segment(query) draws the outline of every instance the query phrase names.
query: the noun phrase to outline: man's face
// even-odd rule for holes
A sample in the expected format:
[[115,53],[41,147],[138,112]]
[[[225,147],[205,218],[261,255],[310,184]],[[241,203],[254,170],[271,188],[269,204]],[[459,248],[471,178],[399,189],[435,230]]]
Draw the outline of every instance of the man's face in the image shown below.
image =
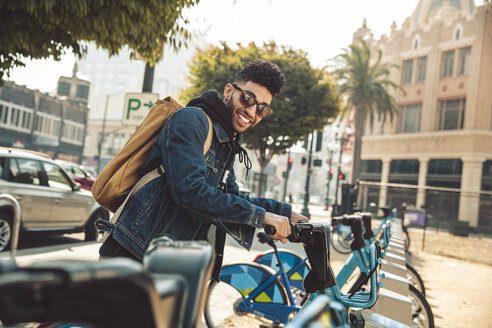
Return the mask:
[[[226,84],[224,91],[224,101],[227,107],[232,113],[232,124],[233,128],[236,133],[242,133],[259,123],[261,120],[257,113],[257,104],[247,107],[241,103],[240,98],[242,93],[230,84]],[[245,92],[248,92],[253,95],[258,103],[263,103],[270,104],[273,98],[268,89],[254,82],[249,81],[245,83],[240,82],[236,84]]]

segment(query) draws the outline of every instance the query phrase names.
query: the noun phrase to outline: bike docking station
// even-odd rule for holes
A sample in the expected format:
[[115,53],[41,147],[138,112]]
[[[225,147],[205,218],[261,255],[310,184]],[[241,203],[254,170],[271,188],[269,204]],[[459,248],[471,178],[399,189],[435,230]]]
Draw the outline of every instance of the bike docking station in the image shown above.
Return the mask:
[[[371,309],[376,313],[412,327],[412,303],[409,297],[409,285],[407,276],[406,261],[406,255],[404,243],[405,237],[401,229],[401,219],[394,217],[396,212],[390,212],[389,208],[382,208],[384,219],[393,216],[390,222],[382,222],[383,244],[383,257],[381,261],[381,281],[381,286],[379,290],[379,297],[375,304]],[[364,218],[372,216],[372,213],[359,213]],[[390,236],[383,230],[391,231]],[[365,324],[365,327],[378,327]]]
[[156,238],[151,243],[144,256],[143,264],[127,258],[114,258],[97,261],[75,260],[57,260],[41,261],[25,266],[20,266],[15,260],[21,219],[19,202],[12,196],[7,194],[0,194],[0,199],[12,203],[13,213],[11,252],[10,258],[0,258],[0,327],[22,327],[40,323],[38,327],[61,328],[71,327],[92,328],[96,327],[151,328],[196,328],[200,325],[206,294],[206,286],[211,277],[214,257],[214,249],[206,241],[175,241],[165,237]]

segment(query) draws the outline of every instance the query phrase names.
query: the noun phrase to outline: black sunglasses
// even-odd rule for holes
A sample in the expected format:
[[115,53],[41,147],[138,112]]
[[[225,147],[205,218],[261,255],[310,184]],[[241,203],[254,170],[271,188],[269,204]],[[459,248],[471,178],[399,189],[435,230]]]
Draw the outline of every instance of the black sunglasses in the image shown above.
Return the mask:
[[267,117],[273,113],[272,109],[270,108],[268,104],[264,103],[260,103],[256,100],[256,96],[252,93],[250,91],[244,90],[234,83],[232,83],[232,86],[237,90],[241,92],[241,94],[239,99],[241,104],[247,108],[252,106],[256,104],[256,114],[262,119]]

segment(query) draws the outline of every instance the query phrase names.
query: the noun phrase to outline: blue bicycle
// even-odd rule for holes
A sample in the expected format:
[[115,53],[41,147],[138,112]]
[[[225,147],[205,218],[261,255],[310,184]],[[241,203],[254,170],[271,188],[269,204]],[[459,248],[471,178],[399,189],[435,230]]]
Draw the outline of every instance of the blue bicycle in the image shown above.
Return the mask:
[[[336,225],[343,225],[349,228],[353,237],[351,245],[352,254],[349,257],[336,278],[337,283],[340,289],[346,284],[349,293],[353,293],[361,289],[371,269],[369,262],[369,251],[370,243],[374,242],[374,237],[372,230],[368,229],[371,223],[371,219],[370,214],[366,213],[362,215],[354,215],[334,218],[332,223]],[[434,327],[434,321],[432,311],[423,294],[420,290],[413,285],[409,275],[409,296],[412,301],[412,325],[415,327]],[[294,253],[280,250],[278,254],[291,264],[292,269],[288,275],[289,279],[296,278],[297,283],[295,288],[300,285],[298,280],[300,276],[305,276],[305,272],[309,271],[309,263]],[[381,237],[383,248],[387,248],[391,236],[390,229],[391,217],[388,215],[388,220],[384,220],[382,225],[376,229],[381,232]],[[273,268],[278,264],[271,252],[256,257],[255,262],[270,266]],[[346,283],[354,276],[357,278],[354,283]],[[363,233],[361,221],[363,218],[365,230]],[[415,271],[416,277],[420,278]],[[299,268],[297,272],[295,268]],[[407,263],[407,268],[410,267]]]
[[[279,271],[275,272],[270,268],[257,264],[247,263],[235,264],[224,266],[220,278],[221,283],[212,282],[205,308],[205,319],[209,327],[226,327],[234,323],[244,328],[246,321],[233,317],[250,315],[271,320],[274,325],[285,324],[295,316],[297,312],[303,313],[307,307],[319,297],[325,295],[329,295],[334,304],[341,304],[336,319],[331,322],[331,327],[349,327],[348,307],[363,308],[369,308],[376,302],[378,293],[378,259],[380,255],[380,251],[377,241],[370,248],[370,259],[371,272],[367,277],[370,287],[370,292],[358,292],[347,295],[340,292],[329,262],[329,248],[330,226],[318,223],[293,224],[293,234],[288,239],[292,242],[298,242],[303,244],[311,266],[304,280],[304,288],[308,295],[307,300],[303,307],[293,298],[292,288],[282,262],[272,238],[264,233],[259,234],[260,242],[266,242],[272,247],[277,260]],[[379,316],[386,323],[385,327],[407,327],[387,318]],[[223,287],[227,288],[230,293],[223,294]]]

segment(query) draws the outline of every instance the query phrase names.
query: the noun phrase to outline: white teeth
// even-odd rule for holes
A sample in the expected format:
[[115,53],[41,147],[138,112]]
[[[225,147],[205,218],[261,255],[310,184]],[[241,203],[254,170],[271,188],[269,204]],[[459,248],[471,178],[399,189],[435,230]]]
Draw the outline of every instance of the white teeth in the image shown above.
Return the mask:
[[241,114],[238,115],[242,122],[243,121],[245,123],[250,123],[250,120],[248,118]]

